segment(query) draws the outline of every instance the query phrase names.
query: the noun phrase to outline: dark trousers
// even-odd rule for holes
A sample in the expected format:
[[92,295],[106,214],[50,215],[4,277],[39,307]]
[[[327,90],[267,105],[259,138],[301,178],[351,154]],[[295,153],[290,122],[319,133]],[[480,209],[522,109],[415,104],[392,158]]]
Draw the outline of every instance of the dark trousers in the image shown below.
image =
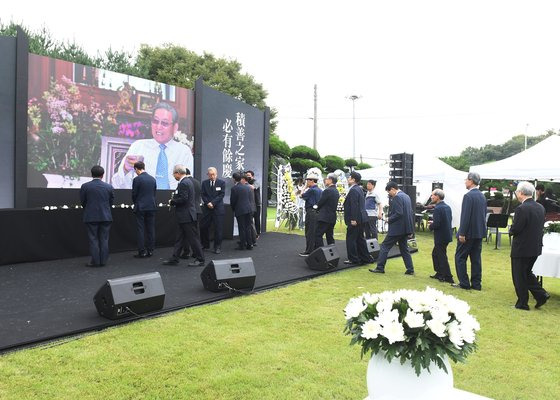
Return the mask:
[[90,222],[86,223],[89,244],[89,248],[91,256],[91,263],[97,265],[103,265],[107,263],[109,252],[109,234],[112,221],[108,221],[106,222]]
[[380,252],[377,261],[377,269],[384,270],[387,259],[388,254],[395,244],[398,243],[399,249],[407,271],[413,272],[414,268],[411,256],[409,252],[407,243],[408,239],[408,234],[393,236],[386,236],[380,247]]
[[433,266],[437,276],[442,279],[449,282],[453,281],[453,277],[450,270],[450,266],[448,261],[447,252],[448,243],[435,243],[432,253]]
[[324,245],[323,238],[325,234],[326,238],[327,245],[331,245],[335,244],[334,235],[333,233],[335,224],[322,221],[316,221],[315,238],[315,248],[322,247]]
[[138,249],[139,253],[146,252],[153,252],[155,247],[155,211],[136,211],[135,213],[137,224],[137,237]]
[[539,284],[536,277],[532,272],[532,269],[537,257],[512,257],[511,259],[512,277],[517,297],[516,307],[528,307],[528,302],[529,298],[528,293],[530,291],[534,298],[538,301],[543,299],[547,293]]
[[216,215],[215,212],[209,212],[203,215],[202,219],[200,222],[200,229],[202,246],[205,248],[210,248],[209,230],[212,225],[214,228],[214,249],[221,247],[223,232],[223,223],[224,215]]
[[253,215],[254,220],[254,224],[257,236],[260,236],[261,232],[261,206],[259,205],[256,206],[256,211]]
[[178,224],[178,229],[174,246],[173,259],[178,260],[182,252],[184,243],[188,243],[189,246],[192,251],[192,256],[199,261],[204,262],[204,257],[201,245],[198,234],[198,228],[197,221],[191,221],[193,222],[181,223]]
[[368,216],[368,220],[364,227],[365,229],[365,235],[366,239],[378,239],[377,218],[377,216]]
[[[183,254],[185,255],[189,255],[192,253],[191,248],[188,242],[185,237],[185,239],[183,245]],[[197,219],[196,223],[197,229],[197,237],[199,238],[201,237],[200,232],[200,222],[202,218],[202,214],[197,214]]]
[[[465,243],[457,242],[457,247],[455,255],[455,259],[456,273],[461,287],[466,288],[472,287],[474,289],[481,290],[482,265],[481,262],[482,239],[468,239]],[[470,282],[466,267],[467,258],[470,258],[471,264],[471,277]]]
[[311,208],[306,209],[305,222],[305,230],[306,246],[305,253],[311,253],[315,248],[315,236],[317,217],[317,212]]
[[368,251],[364,235],[364,224],[357,224],[356,226],[350,225],[347,226],[346,241],[346,245],[348,260],[354,263],[367,263],[374,262]]
[[249,214],[244,214],[236,217],[238,225],[239,236],[240,242],[240,247],[244,248],[248,246],[253,244],[251,231],[252,227],[252,213],[247,213]]

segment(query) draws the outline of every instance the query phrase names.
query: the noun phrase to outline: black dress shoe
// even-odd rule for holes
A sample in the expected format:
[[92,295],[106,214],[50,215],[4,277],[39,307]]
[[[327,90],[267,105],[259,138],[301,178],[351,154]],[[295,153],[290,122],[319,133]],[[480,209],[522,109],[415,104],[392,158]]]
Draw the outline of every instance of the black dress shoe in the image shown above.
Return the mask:
[[456,283],[455,282],[453,278],[452,278],[444,278],[439,281],[452,284]]
[[536,302],[535,307],[537,309],[539,308],[547,302],[550,297],[550,295],[549,293],[545,293],[545,296]]
[[344,264],[349,265],[357,265],[360,263],[349,260],[346,260],[345,259]]
[[184,253],[180,255],[181,260],[182,259],[186,259],[190,258],[190,254]]
[[204,265],[204,261],[194,261],[196,262],[189,263],[188,266],[189,267],[203,267]]
[[431,275],[430,278],[435,279],[442,281],[443,279],[440,275],[436,274],[435,275]]
[[528,311],[531,309],[527,306],[521,306],[515,305],[514,308],[516,309]]
[[461,285],[456,283],[452,283],[450,286],[454,288],[468,290],[470,290],[470,287],[465,287]]
[[176,259],[172,258],[173,259],[167,259],[162,262],[163,265],[176,265],[180,262]]
[[253,250],[253,245],[247,245],[246,248],[248,250]]
[[96,264],[89,262],[84,265],[87,267],[98,267],[101,265],[97,264]]
[[408,275],[414,275],[414,271],[408,270],[403,274]]
[[310,253],[304,252],[303,252],[298,254],[300,255],[298,256],[305,257],[309,256]]
[[152,257],[153,255],[153,251],[148,250],[147,253],[147,257]]
[[215,248],[214,251],[215,254],[219,254],[221,253],[221,249],[218,247],[219,248]]
[[369,271],[373,273],[377,273],[384,274],[385,272],[386,271],[376,268],[374,269],[369,269]]
[[149,257],[148,253],[144,251],[145,252],[140,252],[136,254],[134,254],[134,258],[144,258]]
[[202,249],[205,250],[209,250],[209,247],[207,247],[203,246]]

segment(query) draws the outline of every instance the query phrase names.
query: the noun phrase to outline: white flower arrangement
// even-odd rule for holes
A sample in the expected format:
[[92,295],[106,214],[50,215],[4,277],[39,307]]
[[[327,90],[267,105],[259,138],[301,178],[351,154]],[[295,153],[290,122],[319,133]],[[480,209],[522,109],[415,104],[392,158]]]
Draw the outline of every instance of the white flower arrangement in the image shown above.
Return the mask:
[[437,366],[447,372],[443,359],[445,355],[455,362],[465,362],[467,356],[476,350],[476,331],[480,330],[480,326],[476,319],[469,313],[470,307],[466,302],[432,288],[428,287],[423,291],[408,290],[388,291],[377,294],[364,293],[362,296],[350,299],[344,311],[346,319],[345,333],[352,336],[350,344],[362,344],[361,354],[384,352],[388,362],[397,357],[403,365],[407,359],[411,361],[417,375],[424,369],[429,369],[430,362],[435,362]]

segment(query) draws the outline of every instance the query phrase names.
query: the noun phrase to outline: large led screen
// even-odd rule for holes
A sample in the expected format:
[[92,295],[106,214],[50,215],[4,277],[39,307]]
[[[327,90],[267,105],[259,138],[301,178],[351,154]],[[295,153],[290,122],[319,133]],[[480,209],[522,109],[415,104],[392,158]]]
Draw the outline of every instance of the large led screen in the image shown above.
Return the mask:
[[172,174],[173,166],[183,164],[193,171],[194,137],[194,91],[131,76],[51,58],[29,54],[28,125],[27,137],[28,149],[28,188],[79,188],[81,184],[90,180],[90,170],[93,165],[101,165],[105,170],[104,180],[117,189],[130,189],[135,175],[133,166],[136,161],[143,161],[149,174],[156,178],[158,189],[175,189],[177,184]]

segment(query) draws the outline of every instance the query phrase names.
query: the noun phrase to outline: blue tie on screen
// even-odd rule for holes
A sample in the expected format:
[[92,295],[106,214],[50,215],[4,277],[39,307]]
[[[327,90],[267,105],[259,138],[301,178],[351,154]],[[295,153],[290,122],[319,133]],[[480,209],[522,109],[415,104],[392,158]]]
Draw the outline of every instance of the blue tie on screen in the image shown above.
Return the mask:
[[165,152],[166,144],[159,144],[160,150],[158,157],[157,165],[156,170],[156,183],[158,189],[170,189],[169,183],[168,172],[168,161]]

